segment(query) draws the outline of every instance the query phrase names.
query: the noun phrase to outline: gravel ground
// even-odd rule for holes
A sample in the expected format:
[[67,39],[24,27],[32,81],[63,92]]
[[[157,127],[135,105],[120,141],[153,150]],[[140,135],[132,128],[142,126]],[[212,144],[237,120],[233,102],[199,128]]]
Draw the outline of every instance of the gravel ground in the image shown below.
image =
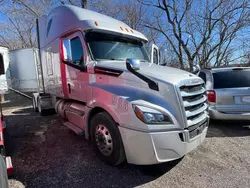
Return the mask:
[[96,157],[91,144],[82,137],[77,136],[65,127],[61,125],[60,119],[55,115],[46,117],[41,117],[32,111],[30,101],[22,97],[13,97],[10,102],[4,105],[4,113],[11,139],[11,150],[13,163],[15,170],[13,175],[9,180],[9,184],[11,188],[36,187],[56,188],[67,187],[82,187],[86,188],[91,187],[172,187],[221,187],[250,187],[250,129],[239,122],[234,123],[222,122],[212,123],[209,128],[209,132],[205,141],[199,148],[187,155],[181,160],[175,162],[158,165],[148,166],[140,166],[125,164],[118,167],[112,167],[108,166],[102,162]]

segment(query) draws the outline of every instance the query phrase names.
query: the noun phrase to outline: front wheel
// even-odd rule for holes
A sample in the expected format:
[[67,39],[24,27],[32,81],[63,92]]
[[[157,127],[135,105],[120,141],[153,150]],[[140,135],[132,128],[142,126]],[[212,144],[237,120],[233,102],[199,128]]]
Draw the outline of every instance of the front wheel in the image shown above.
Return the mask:
[[121,164],[125,159],[125,154],[123,145],[119,130],[116,124],[112,118],[109,114],[105,112],[101,112],[101,113],[96,114],[91,121],[91,138],[97,154],[99,158],[109,165],[115,166]]

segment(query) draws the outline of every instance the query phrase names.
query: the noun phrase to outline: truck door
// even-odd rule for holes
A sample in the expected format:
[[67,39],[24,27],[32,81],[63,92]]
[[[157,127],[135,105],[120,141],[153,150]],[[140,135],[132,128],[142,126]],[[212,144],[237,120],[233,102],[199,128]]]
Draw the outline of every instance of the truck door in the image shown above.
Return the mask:
[[151,63],[154,63],[158,65],[160,64],[160,59],[159,48],[154,44],[152,44],[151,53]]
[[79,31],[61,39],[61,43],[63,44],[63,48],[67,48],[65,50],[61,50],[61,52],[65,51],[69,54],[63,54],[69,57],[69,61],[66,61],[62,62],[61,67],[65,66],[66,67],[61,69],[62,77],[62,84],[65,97],[66,97],[77,100],[77,101],[86,102],[86,96],[87,98],[86,90],[88,78],[88,75],[84,67],[87,60],[87,49],[83,38],[83,34]]

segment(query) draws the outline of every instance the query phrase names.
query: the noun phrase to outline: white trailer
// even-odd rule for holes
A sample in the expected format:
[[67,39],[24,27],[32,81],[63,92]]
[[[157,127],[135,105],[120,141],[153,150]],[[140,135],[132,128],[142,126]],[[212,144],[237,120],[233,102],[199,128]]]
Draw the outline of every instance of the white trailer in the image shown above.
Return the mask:
[[39,92],[40,85],[39,80],[40,71],[39,64],[39,58],[38,54],[39,52],[37,48],[25,48],[27,49],[22,49],[10,51],[10,60],[11,80],[11,87],[16,90],[23,92]]
[[0,64],[4,65],[0,67],[0,73],[1,71],[0,80],[0,94],[5,94],[8,90],[8,81],[10,77],[9,66],[9,49],[6,47],[0,46]]

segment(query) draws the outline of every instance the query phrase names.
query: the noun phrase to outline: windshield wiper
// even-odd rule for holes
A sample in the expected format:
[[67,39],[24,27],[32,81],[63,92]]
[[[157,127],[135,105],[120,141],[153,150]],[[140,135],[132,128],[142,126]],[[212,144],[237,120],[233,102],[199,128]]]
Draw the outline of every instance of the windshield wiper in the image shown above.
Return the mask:
[[[125,61],[125,59],[119,58],[109,58],[112,60],[116,60]],[[143,59],[138,59],[142,62],[147,62],[147,61]]]
[[[108,59],[104,58],[99,58],[96,60],[115,60],[120,61],[124,61],[127,59],[121,58],[106,58]],[[147,61],[143,59],[138,59],[142,62],[147,62]]]
[[118,58],[110,58],[111,60],[115,60],[124,61],[124,59]]
[[112,60],[125,61],[124,59],[118,58],[96,58],[96,60],[104,60],[105,61]]

